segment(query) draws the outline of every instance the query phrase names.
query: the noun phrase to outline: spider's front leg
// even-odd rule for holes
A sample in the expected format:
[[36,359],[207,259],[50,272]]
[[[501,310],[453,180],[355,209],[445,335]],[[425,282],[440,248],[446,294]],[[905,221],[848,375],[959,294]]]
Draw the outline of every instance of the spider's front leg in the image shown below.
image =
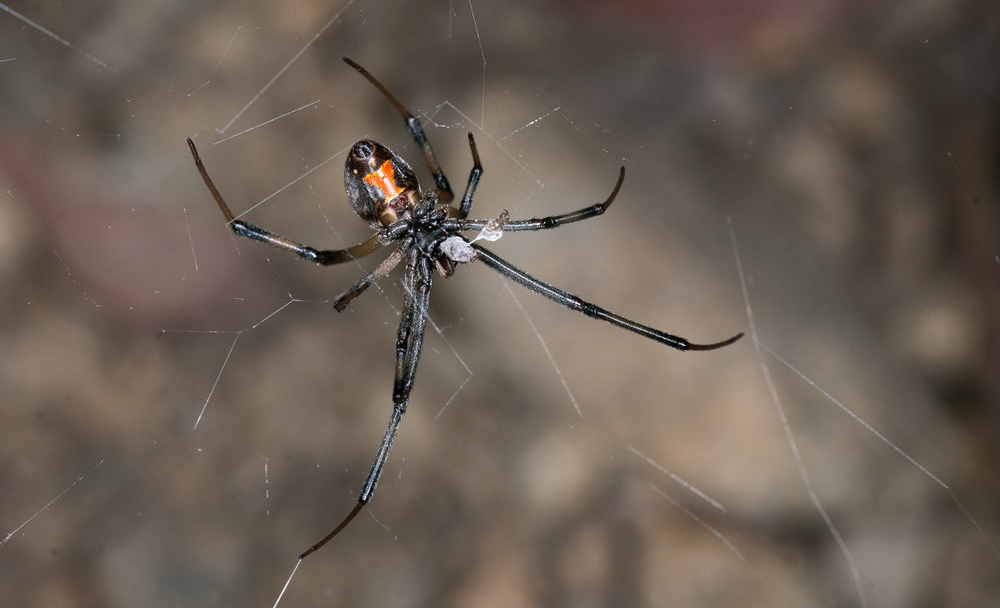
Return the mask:
[[407,262],[404,289],[406,293],[397,337],[395,375],[393,390],[393,407],[385,433],[369,473],[359,494],[357,504],[344,520],[329,534],[302,554],[300,560],[323,546],[343,530],[354,518],[372,497],[385,465],[403,415],[407,408],[409,396],[413,386],[425,331],[432,275],[431,261],[416,248],[411,248],[406,252]]
[[382,247],[387,241],[386,236],[380,233],[357,245],[341,250],[320,250],[272,233],[235,217],[209,176],[192,140],[188,137],[187,142],[201,176],[223,213],[230,227],[236,235],[264,243],[295,254],[308,261],[323,265],[339,264],[366,256]]
[[476,252],[476,258],[498,273],[532,291],[548,298],[569,309],[580,312],[590,317],[606,321],[614,325],[650,339],[683,351],[694,350],[699,351],[712,350],[726,346],[735,342],[743,336],[742,332],[720,342],[708,344],[693,343],[684,338],[641,324],[600,307],[532,276],[488,250],[473,243],[469,245]]
[[[623,183],[626,168],[621,167],[620,174],[615,187],[609,197],[604,201],[579,210],[559,215],[540,218],[509,220],[503,225],[503,232],[534,231],[555,228],[570,223],[598,216],[604,213],[615,199]],[[492,220],[473,219],[460,221],[460,229],[464,231],[481,230]]]

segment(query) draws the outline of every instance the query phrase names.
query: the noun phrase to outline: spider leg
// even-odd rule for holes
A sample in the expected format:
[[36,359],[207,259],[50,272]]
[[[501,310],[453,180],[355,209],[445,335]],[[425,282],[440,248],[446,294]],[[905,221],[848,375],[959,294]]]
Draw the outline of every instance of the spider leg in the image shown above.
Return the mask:
[[425,330],[432,274],[430,263],[415,247],[407,252],[407,263],[404,306],[397,336],[396,351],[396,367],[393,391],[393,407],[385,433],[369,473],[358,496],[358,501],[354,508],[342,522],[329,534],[302,554],[300,560],[325,545],[351,522],[372,497],[385,465],[403,415],[407,408],[409,395],[413,385]]
[[470,148],[473,159],[473,164],[467,184],[465,192],[458,208],[458,217],[463,219],[466,218],[471,210],[473,197],[479,181],[483,173],[483,168],[478,153],[473,135],[470,131],[468,134]]
[[388,274],[403,258],[408,248],[406,245],[401,245],[377,267],[370,273],[364,277],[335,300],[334,305],[335,309],[339,312],[343,312],[351,301]]
[[694,344],[684,338],[643,325],[585,301],[576,296],[535,278],[479,245],[471,244],[476,253],[476,257],[496,272],[532,291],[548,298],[572,310],[580,312],[593,318],[604,320],[614,325],[682,351],[693,350],[711,350],[729,345],[743,336],[743,332],[723,341],[711,344]]
[[434,179],[442,203],[448,204],[453,200],[454,196],[449,183],[443,172],[428,140],[422,128],[421,122],[415,117],[377,80],[364,68],[345,56],[344,61],[355,69],[378,89],[394,106],[404,119],[407,129],[414,141],[421,150]]
[[[560,215],[541,218],[514,220],[508,220],[502,228],[504,232],[533,231],[554,228],[566,224],[594,217],[603,214],[615,199],[622,185],[626,169],[622,167],[615,188],[605,201],[576,211]],[[470,231],[483,229],[490,220],[465,220],[460,222],[461,230]]]
[[188,137],[187,141],[200,174],[226,218],[229,225],[236,235],[265,243],[279,249],[291,252],[309,261],[322,265],[330,265],[342,263],[363,257],[379,249],[383,244],[383,238],[380,233],[359,244],[343,250],[318,250],[272,233],[247,222],[235,218],[209,176],[192,140]]

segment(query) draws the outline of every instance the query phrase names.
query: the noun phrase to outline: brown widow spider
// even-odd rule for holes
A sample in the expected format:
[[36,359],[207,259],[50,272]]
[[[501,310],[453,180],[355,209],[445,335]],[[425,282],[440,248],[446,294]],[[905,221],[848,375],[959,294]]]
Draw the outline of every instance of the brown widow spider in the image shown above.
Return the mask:
[[743,333],[713,344],[695,344],[677,336],[634,322],[535,278],[462,235],[463,231],[480,231],[479,239],[496,240],[502,232],[532,231],[552,228],[601,215],[611,204],[621,188],[626,168],[622,167],[615,187],[606,201],[566,214],[532,219],[510,220],[506,211],[494,220],[467,219],[476,188],[483,171],[472,132],[468,134],[473,166],[463,196],[457,208],[451,205],[454,195],[418,120],[365,69],[345,56],[344,61],[371,82],[400,112],[414,141],[422,151],[437,188],[422,193],[415,175],[408,163],[382,144],[365,139],[354,144],[347,157],[344,173],[345,187],[352,209],[378,232],[368,240],[344,250],[317,250],[235,218],[211,180],[190,137],[187,141],[198,170],[235,234],[284,250],[321,265],[334,265],[364,257],[393,242],[399,243],[395,251],[373,270],[336,299],[333,307],[342,312],[350,302],[405,260],[404,303],[397,335],[393,406],[386,431],[353,510],[331,533],[300,555],[299,561],[325,544],[346,527],[372,497],[408,403],[423,342],[432,276],[435,267],[445,278],[452,276],[458,264],[479,260],[499,274],[570,309],[681,350],[707,351],[727,346],[742,337]]

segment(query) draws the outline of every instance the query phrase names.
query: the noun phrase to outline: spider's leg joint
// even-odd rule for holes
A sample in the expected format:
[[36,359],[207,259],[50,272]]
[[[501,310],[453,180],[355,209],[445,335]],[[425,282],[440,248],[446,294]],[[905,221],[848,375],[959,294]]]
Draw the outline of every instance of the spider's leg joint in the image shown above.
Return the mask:
[[253,240],[270,244],[276,238],[267,231],[247,222],[240,220],[234,220],[230,225],[234,233],[238,236],[244,237]]
[[594,304],[577,299],[579,303],[578,310],[587,316],[593,318],[601,318],[601,309]]
[[331,257],[330,252],[326,251],[321,252],[312,247],[305,246],[299,254],[308,261],[323,265]]
[[405,381],[400,381],[395,383],[393,393],[393,402],[395,406],[401,413],[405,413],[408,403],[408,395],[413,386],[407,387]]
[[398,410],[400,414],[405,413],[408,403],[408,398],[412,385],[408,387],[404,380],[400,379],[399,381],[394,382],[393,393],[393,399],[394,409]]
[[601,318],[602,309],[597,306],[578,297],[568,293],[562,292],[562,299],[561,303],[568,308],[574,311],[580,312],[591,318]]
[[410,115],[406,120],[407,125],[413,135],[413,137],[418,146],[423,146],[427,144],[427,139],[422,129],[419,119]]

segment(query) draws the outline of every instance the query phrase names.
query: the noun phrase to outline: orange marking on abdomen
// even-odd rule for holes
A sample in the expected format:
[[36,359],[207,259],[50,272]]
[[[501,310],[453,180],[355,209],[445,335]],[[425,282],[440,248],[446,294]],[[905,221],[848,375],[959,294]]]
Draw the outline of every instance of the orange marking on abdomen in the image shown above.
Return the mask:
[[397,186],[395,179],[395,172],[390,160],[386,160],[376,171],[368,174],[363,178],[365,182],[381,191],[385,200],[388,201],[394,198],[403,192],[403,188]]

